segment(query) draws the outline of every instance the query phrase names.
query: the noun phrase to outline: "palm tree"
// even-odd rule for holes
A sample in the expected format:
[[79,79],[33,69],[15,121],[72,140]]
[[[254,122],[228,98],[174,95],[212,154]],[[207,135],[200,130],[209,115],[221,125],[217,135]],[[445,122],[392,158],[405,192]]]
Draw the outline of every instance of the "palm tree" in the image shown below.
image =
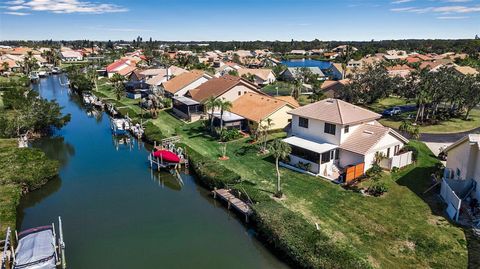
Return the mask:
[[276,191],[275,196],[279,198],[281,198],[283,194],[282,195],[281,184],[281,177],[279,167],[279,161],[280,159],[284,159],[291,153],[291,149],[290,145],[286,143],[279,139],[275,139],[270,145],[269,148],[271,152],[273,157],[275,158],[276,168],[277,178]]
[[122,95],[124,94],[124,89],[123,85],[124,77],[117,73],[115,73],[110,79],[110,80],[114,85],[114,91],[118,100],[120,100]]
[[213,114],[216,108],[218,108],[219,104],[219,100],[212,96],[213,97],[208,98],[205,103],[205,108],[207,111],[210,110],[210,131],[213,132],[213,122],[214,118]]
[[231,107],[232,109],[232,104],[230,101],[223,99],[219,99],[218,102],[218,107],[220,110],[220,132],[224,131],[223,130],[223,115],[225,111],[230,111]]
[[274,124],[272,119],[267,117],[266,124],[261,124],[261,122],[260,121],[261,130],[263,138],[263,146],[261,150],[262,153],[266,153],[267,152],[267,148],[268,132]]

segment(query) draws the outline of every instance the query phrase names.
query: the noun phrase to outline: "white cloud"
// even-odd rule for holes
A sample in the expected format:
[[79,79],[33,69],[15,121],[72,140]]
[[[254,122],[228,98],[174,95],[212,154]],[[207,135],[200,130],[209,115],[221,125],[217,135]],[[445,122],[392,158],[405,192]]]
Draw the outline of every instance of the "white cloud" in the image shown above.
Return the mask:
[[437,19],[446,20],[458,20],[467,19],[470,17],[466,16],[441,16],[437,17]]
[[473,13],[480,12],[480,5],[475,5],[477,6],[443,6],[433,7],[417,8],[413,7],[397,8],[390,9],[390,11],[397,12],[408,12],[420,14],[430,13],[445,14],[458,14]]
[[400,4],[412,2],[415,0],[394,0],[396,1],[392,1],[391,4]]
[[100,3],[76,0],[15,0],[6,2],[8,10],[19,10],[21,9],[35,11],[43,11],[57,13],[67,13],[65,14],[73,13],[96,14],[124,12],[129,10],[124,7],[113,4],[105,3]]
[[30,13],[20,12],[4,12],[4,14],[18,16],[25,16],[30,15]]

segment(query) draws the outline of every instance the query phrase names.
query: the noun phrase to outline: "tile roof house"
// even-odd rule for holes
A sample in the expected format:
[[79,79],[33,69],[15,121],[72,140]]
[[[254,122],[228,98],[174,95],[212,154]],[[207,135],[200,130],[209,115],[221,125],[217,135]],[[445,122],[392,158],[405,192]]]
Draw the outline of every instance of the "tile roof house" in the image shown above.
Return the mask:
[[343,79],[341,80],[336,80],[338,81],[332,80],[328,80],[324,81],[321,87],[321,89],[325,96],[329,98],[337,98],[339,97],[341,92],[345,87],[347,85],[350,83],[350,79]]
[[[299,79],[302,73],[302,67],[290,67],[286,69],[281,75],[285,80],[290,80]],[[325,79],[326,77],[319,67],[305,67],[312,73],[318,75],[320,79]]]
[[167,96],[183,96],[190,90],[196,88],[207,81],[213,77],[200,70],[192,70],[192,71],[181,74],[167,81],[163,82],[160,87],[164,91]]
[[250,93],[258,93],[263,94],[258,88],[257,86],[242,78],[234,76],[229,75],[225,75],[218,78],[214,78],[192,90],[189,90],[186,96],[198,102],[202,103],[206,101],[209,97],[221,98],[233,102],[239,97],[245,94]]
[[[220,119],[222,117],[223,123],[226,128],[236,128],[246,132],[254,130],[261,124],[262,126],[269,127],[269,130],[279,130],[283,129],[289,125],[292,116],[288,114],[288,112],[298,107],[289,100],[282,100],[276,97],[272,97],[255,93],[248,93],[243,95],[234,101],[230,110],[224,112],[223,117],[221,116],[220,111],[216,111],[213,113],[215,126],[220,126]],[[270,120],[270,126],[268,126],[268,120]]]
[[83,59],[83,54],[77,51],[71,50],[67,50],[65,51],[61,51],[61,57],[62,61],[71,62],[82,61]]
[[204,102],[211,97],[218,98],[232,102],[243,95],[253,93],[264,95],[258,88],[257,86],[239,77],[229,75],[225,75],[218,78],[215,77],[207,81],[193,89],[188,90],[185,95],[180,98],[176,96],[173,97],[173,110],[178,116],[191,121],[199,119],[199,115],[202,114]]
[[327,99],[298,108],[289,112],[292,116],[291,130],[288,138],[283,140],[291,146],[290,165],[296,166],[300,163],[310,163],[309,173],[335,179],[334,175],[344,168],[351,165],[364,164],[363,173],[372,166],[377,152],[382,152],[387,159],[392,158],[397,155],[408,140],[394,130],[383,126],[376,121],[381,115],[338,99]]
[[253,82],[257,85],[267,85],[272,83],[276,81],[275,75],[271,69],[258,69],[242,68],[237,71],[239,76],[243,77],[244,76],[253,75],[255,80]]
[[468,66],[461,66],[455,65],[454,68],[459,74],[466,75],[474,75],[474,76],[479,74],[479,73],[475,68]]
[[108,78],[110,78],[116,73],[117,73],[123,76],[127,76],[137,69],[136,64],[136,63],[131,61],[127,59],[121,59],[109,64],[106,68]]
[[146,79],[146,83],[150,85],[152,87],[156,87],[160,86],[161,83],[166,81],[172,78],[173,77],[178,76],[184,73],[188,72],[188,71],[182,68],[174,66],[170,66],[167,73],[167,69],[154,69],[158,72],[156,73],[150,72],[147,78]]
[[396,66],[392,66],[386,67],[388,74],[392,77],[398,76],[403,77],[405,77],[409,75],[413,70],[413,69],[406,65],[394,65]]

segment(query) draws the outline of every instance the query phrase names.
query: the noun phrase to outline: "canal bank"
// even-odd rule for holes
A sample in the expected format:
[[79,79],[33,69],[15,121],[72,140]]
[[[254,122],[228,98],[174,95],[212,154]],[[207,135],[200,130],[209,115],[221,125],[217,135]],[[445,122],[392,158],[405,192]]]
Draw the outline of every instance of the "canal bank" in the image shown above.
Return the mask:
[[43,97],[57,100],[72,117],[72,121],[53,138],[39,140],[36,145],[52,157],[60,161],[61,166],[59,179],[52,181],[39,190],[31,193],[23,198],[19,207],[19,225],[22,229],[50,222],[58,215],[63,217],[67,251],[67,261],[70,268],[200,268],[288,268],[255,239],[253,231],[243,226],[240,220],[211,199],[209,192],[196,184],[193,176],[186,173],[181,173],[182,184],[168,173],[153,173],[146,162],[149,152],[141,142],[134,141],[132,146],[116,143],[111,136],[108,117],[103,113],[90,117],[77,96],[68,94],[68,89],[58,84],[58,77],[53,76],[42,80],[37,87]]

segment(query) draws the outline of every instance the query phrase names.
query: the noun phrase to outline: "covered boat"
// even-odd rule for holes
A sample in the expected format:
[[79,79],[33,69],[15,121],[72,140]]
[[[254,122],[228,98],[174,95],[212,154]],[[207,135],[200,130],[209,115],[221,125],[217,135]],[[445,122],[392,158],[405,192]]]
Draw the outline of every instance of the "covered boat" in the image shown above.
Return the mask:
[[[17,238],[18,245],[13,252],[13,243],[10,237],[10,227],[8,229],[0,268],[25,269],[49,269],[66,268],[65,257],[65,245],[63,241],[63,234],[61,218],[59,216],[59,238],[57,239],[54,223],[50,225],[32,228],[18,233]],[[12,251],[11,255],[6,255],[10,248]]]
[[116,135],[126,135],[128,130],[130,129],[130,125],[129,121],[125,119],[113,118],[111,122],[111,124],[112,132]]
[[172,163],[177,164],[175,163],[180,163],[180,157],[176,154],[171,151],[167,150],[158,150],[152,153],[153,157],[160,159],[164,162],[167,163]]

